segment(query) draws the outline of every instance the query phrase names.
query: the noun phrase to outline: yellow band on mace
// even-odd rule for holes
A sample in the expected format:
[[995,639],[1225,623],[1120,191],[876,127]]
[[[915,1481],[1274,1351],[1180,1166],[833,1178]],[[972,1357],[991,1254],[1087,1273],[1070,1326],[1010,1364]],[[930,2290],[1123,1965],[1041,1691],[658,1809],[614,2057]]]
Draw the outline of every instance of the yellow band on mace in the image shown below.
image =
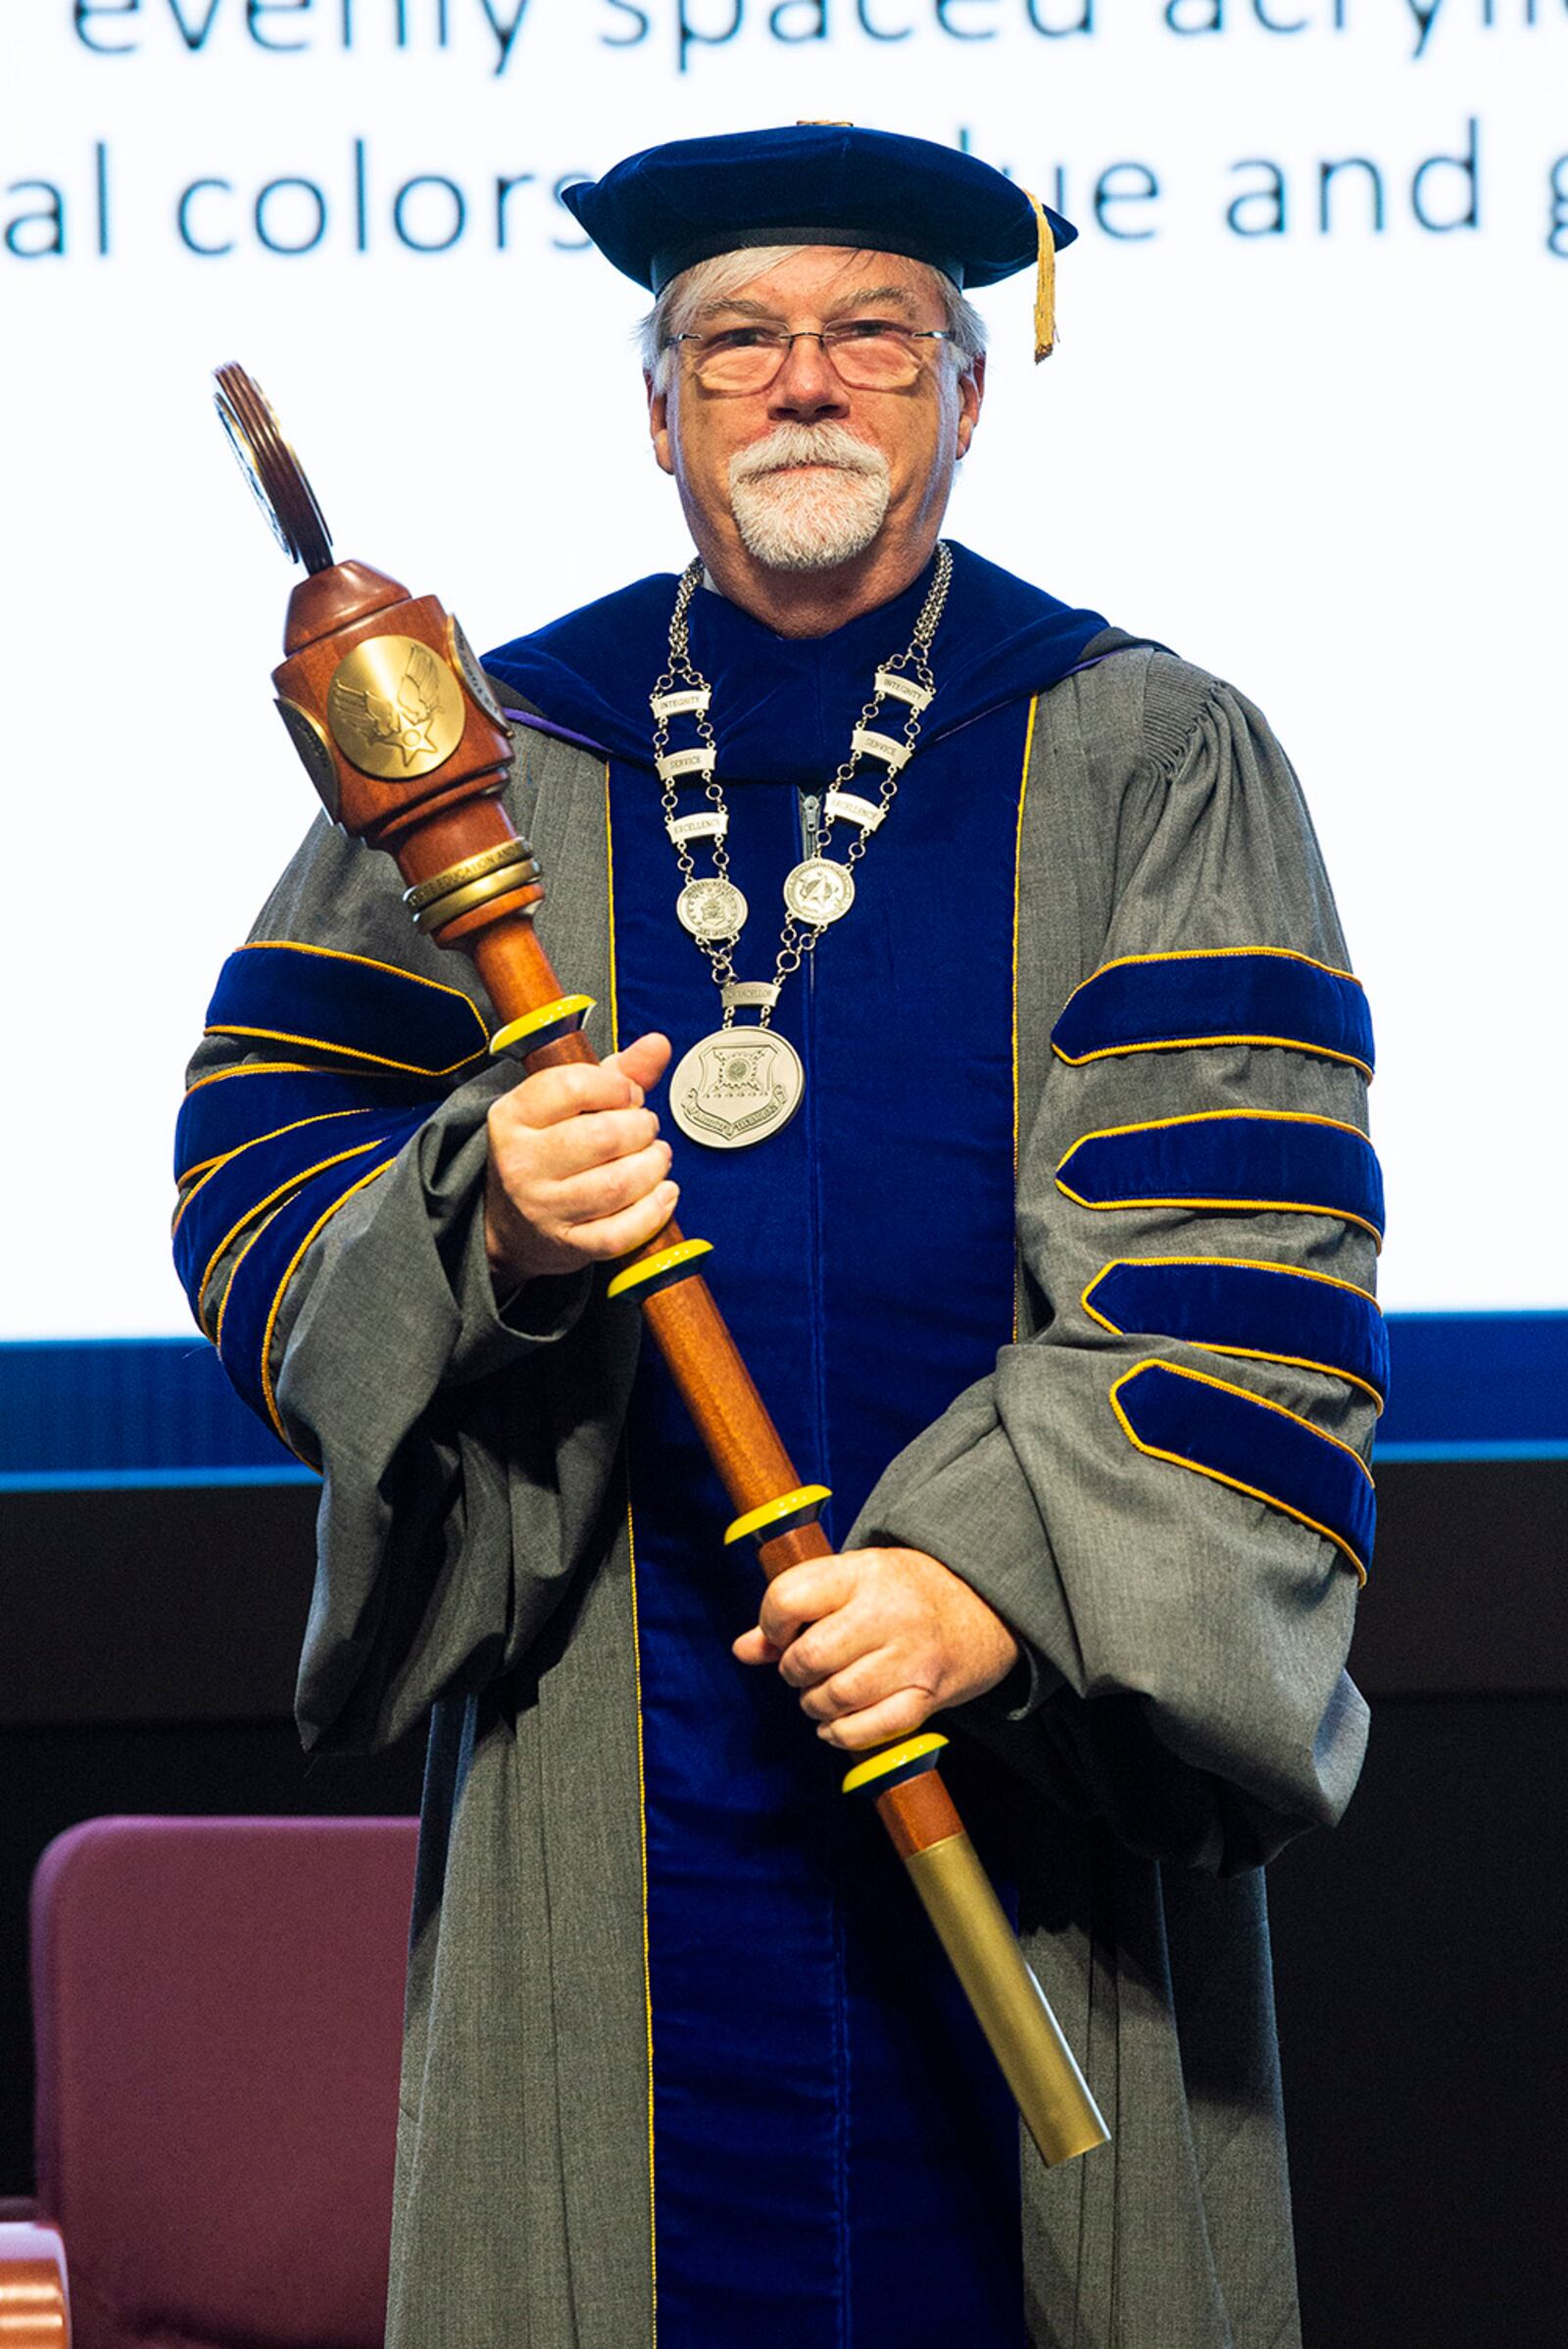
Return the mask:
[[542,1030],[569,1022],[572,1028],[580,1027],[596,1004],[596,1000],[583,995],[573,995],[558,999],[518,1018],[507,1023],[489,1039],[489,1049],[492,1054],[504,1053],[519,1041]]
[[711,1244],[700,1239],[683,1241],[626,1267],[612,1278],[608,1286],[607,1295],[612,1297],[625,1294],[661,1277],[672,1269],[692,1261],[711,1251]]
[[905,1767],[909,1763],[941,1750],[950,1742],[943,1735],[932,1732],[921,1733],[878,1750],[851,1769],[842,1782],[842,1790],[848,1794]]
[[819,1504],[831,1496],[831,1489],[817,1484],[798,1488],[744,1514],[733,1521],[724,1533],[724,1543],[729,1545]]

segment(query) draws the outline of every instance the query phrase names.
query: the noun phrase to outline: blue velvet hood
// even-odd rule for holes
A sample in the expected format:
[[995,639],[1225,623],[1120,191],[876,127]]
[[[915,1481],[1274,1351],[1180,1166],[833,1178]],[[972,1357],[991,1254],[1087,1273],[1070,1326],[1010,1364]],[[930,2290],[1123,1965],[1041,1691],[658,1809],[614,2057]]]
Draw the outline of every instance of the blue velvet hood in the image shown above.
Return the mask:
[[[699,592],[691,612],[692,660],[712,686],[719,773],[727,782],[767,781],[820,787],[847,756],[850,733],[870,694],[875,666],[906,646],[930,579],[930,567],[901,596],[823,638],[783,638],[715,592]],[[647,576],[488,655],[485,666],[554,723],[633,763],[653,769],[649,692],[665,663],[676,574]],[[998,708],[1047,689],[1071,669],[1107,623],[1100,612],[1069,607],[954,542],[954,581],[930,656],[938,690],[922,731],[922,747],[939,741]]]

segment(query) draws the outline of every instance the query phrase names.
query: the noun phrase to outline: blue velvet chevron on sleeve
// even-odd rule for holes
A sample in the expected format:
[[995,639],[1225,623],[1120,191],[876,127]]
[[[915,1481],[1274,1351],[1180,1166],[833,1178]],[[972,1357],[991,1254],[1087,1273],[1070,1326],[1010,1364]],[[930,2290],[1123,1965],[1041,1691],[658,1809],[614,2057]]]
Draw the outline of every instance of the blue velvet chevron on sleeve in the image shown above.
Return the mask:
[[1389,1349],[1386,1327],[1374,1297],[1353,1284],[1305,1269],[1253,1260],[1190,1256],[1116,1259],[1102,1268],[1083,1294],[1083,1306],[1092,1319],[1114,1335],[1164,1333],[1207,1350],[1323,1371],[1366,1390],[1381,1410],[1388,1387]]
[[423,1121],[423,1112],[410,1111],[380,1133],[377,1141],[349,1158],[311,1174],[259,1227],[239,1257],[226,1290],[216,1335],[220,1359],[240,1395],[287,1441],[273,1392],[269,1357],[272,1329],[283,1295],[308,1247],[341,1205],[391,1166],[399,1150]]
[[207,1016],[207,1033],[320,1051],[401,1073],[430,1077],[449,1076],[485,1053],[488,1036],[476,1007],[461,991],[363,956],[287,942],[254,942],[231,954],[223,965]]
[[431,1097],[429,1082],[362,1070],[250,1062],[201,1078],[188,1090],[175,1126],[174,1166],[175,1183],[184,1184],[244,1145],[336,1113],[384,1105],[390,1112]]
[[1052,1042],[1057,1056],[1072,1065],[1132,1052],[1199,1048],[1224,1044],[1280,1047],[1349,1063],[1371,1078],[1374,1062],[1372,1028],[1364,992],[1353,976],[1283,949],[1236,948],[1157,954],[1123,958],[1103,966],[1071,995],[1054,1028]]
[[267,1355],[283,1293],[311,1242],[340,1206],[389,1166],[456,1078],[480,1062],[487,1050],[486,1029],[475,1004],[461,991],[364,956],[286,942],[263,942],[240,949],[225,961],[208,1013],[207,1032],[270,1054],[201,1076],[187,1094],[176,1130],[175,1172],[184,1189],[173,1229],[174,1263],[199,1325],[213,1330],[224,1367],[242,1396],[282,1435]]
[[1097,1209],[1166,1206],[1294,1212],[1336,1217],[1358,1225],[1381,1241],[1384,1208],[1381,1173],[1371,1146],[1357,1129],[1336,1120],[1296,1112],[1229,1108],[1114,1128],[1083,1136],[1067,1150],[1056,1170],[1057,1189],[1080,1205]]
[[1375,1493],[1372,1477],[1354,1450],[1277,1403],[1183,1366],[1151,1359],[1135,1365],[1111,1387],[1111,1404],[1132,1444],[1145,1454],[1191,1469],[1278,1509],[1335,1543],[1364,1583],[1375,1531]]
[[[1089,1276],[1079,1298],[1086,1320],[1124,1345],[1107,1399],[1123,1435],[1146,1457],[1180,1466],[1265,1504],[1327,1539],[1364,1579],[1374,1527],[1374,1487],[1353,1440],[1388,1392],[1386,1328],[1366,1278],[1366,1237],[1380,1246],[1386,1217],[1380,1167],[1355,1107],[1375,1061],[1371,1019],[1360,982],[1334,963],[1292,949],[1243,944],[1110,954],[1072,992],[1052,1029],[1057,1098],[1090,1128],[1096,1101],[1147,1099],[1149,1116],[1079,1131],[1054,1169],[1057,1193],[1090,1214],[1117,1216],[1111,1257]],[[1191,1247],[1184,1249],[1168,1220],[1147,1253],[1139,1244],[1145,1211],[1238,1219],[1247,1237],[1233,1253]],[[1236,1383],[1171,1356],[1178,1346],[1258,1367]]]
[[208,1277],[235,1241],[272,1206],[309,1179],[363,1157],[394,1131],[407,1132],[419,1121],[419,1112],[380,1113],[367,1106],[308,1120],[235,1149],[199,1178],[187,1195],[176,1218],[173,1240],[176,1272],[200,1317]]

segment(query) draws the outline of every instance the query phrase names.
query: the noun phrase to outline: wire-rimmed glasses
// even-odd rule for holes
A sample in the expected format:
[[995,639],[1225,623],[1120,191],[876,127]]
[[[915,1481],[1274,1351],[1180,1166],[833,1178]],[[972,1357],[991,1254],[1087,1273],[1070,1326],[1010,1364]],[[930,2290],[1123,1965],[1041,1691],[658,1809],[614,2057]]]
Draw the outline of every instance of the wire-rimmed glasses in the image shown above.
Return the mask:
[[948,329],[915,329],[898,321],[876,318],[855,318],[813,331],[749,324],[707,333],[687,332],[670,336],[671,344],[692,344],[695,375],[704,388],[715,391],[746,393],[766,389],[781,369],[795,341],[815,339],[843,384],[853,388],[898,390],[915,382],[923,360],[920,344],[953,340]]

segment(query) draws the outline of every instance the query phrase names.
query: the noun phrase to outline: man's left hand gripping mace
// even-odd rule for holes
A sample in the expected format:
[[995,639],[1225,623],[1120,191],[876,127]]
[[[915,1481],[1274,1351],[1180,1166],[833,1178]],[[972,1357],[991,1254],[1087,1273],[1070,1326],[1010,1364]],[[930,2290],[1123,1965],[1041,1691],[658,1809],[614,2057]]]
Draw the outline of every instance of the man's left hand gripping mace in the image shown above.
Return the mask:
[[[500,1019],[490,1050],[516,1057],[528,1071],[597,1058],[581,1030],[591,1001],[564,993],[537,939],[532,917],[544,894],[538,866],[500,802],[513,751],[503,715],[457,623],[432,597],[413,599],[401,584],[358,562],[335,563],[321,512],[259,387],[234,365],[217,370],[219,416],[285,552],[308,569],[288,603],[284,662],[273,672],[281,713],[331,819],[347,834],[395,856],[416,925],[439,946],[468,953]],[[944,1945],[1045,2161],[1055,2164],[1107,2140],[1102,2120],[992,1889],[935,1764],[946,1738],[929,1731],[873,1753],[848,1772],[846,1789],[869,1792]],[[831,1550],[815,1517],[827,1490],[801,1482],[697,1265],[710,1244],[683,1238],[672,1221],[613,1275],[611,1294],[634,1294],[736,1512],[725,1542],[754,1540],[766,1577]]]

